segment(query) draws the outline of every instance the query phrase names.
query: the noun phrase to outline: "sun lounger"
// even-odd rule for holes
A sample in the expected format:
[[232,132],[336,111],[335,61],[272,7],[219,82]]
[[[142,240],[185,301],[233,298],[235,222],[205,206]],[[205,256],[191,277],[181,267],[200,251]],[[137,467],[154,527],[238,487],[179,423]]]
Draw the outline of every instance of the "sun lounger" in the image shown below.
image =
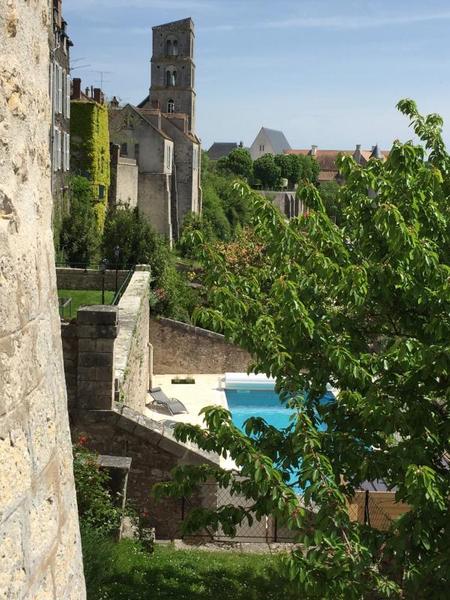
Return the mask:
[[182,402],[175,398],[170,398],[162,391],[160,387],[150,388],[150,393],[153,399],[153,402],[149,404],[149,408],[154,408],[154,409],[166,412],[171,415],[175,415],[179,414],[188,413],[187,409]]

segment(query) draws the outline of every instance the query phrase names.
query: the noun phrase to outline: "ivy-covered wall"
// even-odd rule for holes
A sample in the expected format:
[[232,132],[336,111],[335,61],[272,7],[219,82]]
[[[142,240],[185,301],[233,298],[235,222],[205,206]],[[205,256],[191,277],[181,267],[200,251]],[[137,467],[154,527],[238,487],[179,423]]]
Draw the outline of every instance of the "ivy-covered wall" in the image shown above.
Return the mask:
[[93,101],[72,100],[70,125],[71,129],[71,163],[72,171],[89,179],[92,183],[94,196],[98,199],[95,205],[96,218],[99,231],[103,231],[108,199],[108,194],[110,183],[110,161],[108,115],[108,111],[106,106]]

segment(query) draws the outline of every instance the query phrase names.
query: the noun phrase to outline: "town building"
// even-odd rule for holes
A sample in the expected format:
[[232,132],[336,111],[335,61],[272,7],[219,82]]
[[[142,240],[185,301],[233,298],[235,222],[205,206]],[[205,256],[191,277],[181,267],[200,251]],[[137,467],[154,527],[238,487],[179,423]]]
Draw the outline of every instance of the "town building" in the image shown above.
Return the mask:
[[310,149],[290,149],[283,152],[289,154],[309,156],[315,159],[319,165],[320,170],[318,177],[318,183],[321,184],[332,181],[342,184],[342,179],[339,174],[337,164],[337,158],[343,155],[352,156],[357,163],[364,166],[372,158],[377,158],[385,160],[390,152],[380,150],[378,145],[372,146],[372,150],[361,150],[361,145],[357,144],[355,150],[337,150],[319,149],[317,145],[312,145]]
[[52,174],[51,180],[53,201],[52,221],[55,240],[57,241],[62,220],[69,210],[68,181],[70,166],[70,95],[71,91],[70,68],[70,49],[73,45],[67,34],[67,24],[62,15],[62,0],[53,0],[51,22],[51,27],[49,32],[51,91],[52,113],[51,133],[50,137],[51,143],[51,152]]
[[170,240],[177,239],[185,216],[190,213],[200,213],[202,206],[200,175],[201,143],[195,130],[196,108],[194,49],[195,32],[192,19],[189,18],[153,27],[153,52],[151,62],[151,85],[149,95],[136,107],[129,104],[119,108],[116,101],[110,104],[110,131],[111,141],[120,146],[120,155],[137,161],[138,168],[138,209],[145,215],[156,230]]
[[272,154],[274,155],[281,154],[291,149],[291,147],[283,132],[281,131],[271,129],[264,127],[262,127],[249,149],[252,159],[255,160],[266,154]]
[[110,183],[110,146],[108,120],[108,110],[103,93],[100,88],[87,88],[82,92],[80,78],[74,78],[72,87],[71,106],[71,144],[70,148],[72,172],[85,177],[91,181],[95,204],[95,209],[99,233],[103,230],[108,201],[108,194]]

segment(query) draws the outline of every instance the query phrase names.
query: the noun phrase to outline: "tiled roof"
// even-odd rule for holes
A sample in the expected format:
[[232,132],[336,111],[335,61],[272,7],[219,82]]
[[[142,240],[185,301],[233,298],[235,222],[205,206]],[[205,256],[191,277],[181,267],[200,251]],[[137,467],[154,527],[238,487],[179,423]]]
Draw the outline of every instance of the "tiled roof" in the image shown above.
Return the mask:
[[224,142],[226,143],[214,142],[207,152],[208,156],[212,160],[218,160],[223,157],[228,156],[232,150],[238,148],[238,144],[234,142]]

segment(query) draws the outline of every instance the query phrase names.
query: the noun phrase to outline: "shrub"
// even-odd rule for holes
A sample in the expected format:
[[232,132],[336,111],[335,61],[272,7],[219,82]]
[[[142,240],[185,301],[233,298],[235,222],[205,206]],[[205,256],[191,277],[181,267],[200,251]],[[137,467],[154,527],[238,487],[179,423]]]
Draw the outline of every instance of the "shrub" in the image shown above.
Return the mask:
[[60,234],[60,245],[63,257],[69,264],[75,266],[80,265],[87,266],[96,259],[100,240],[96,223],[96,215],[94,207],[95,200],[92,191],[92,185],[86,178],[79,176],[73,176],[70,181],[69,189],[70,205],[70,213],[63,219]]

